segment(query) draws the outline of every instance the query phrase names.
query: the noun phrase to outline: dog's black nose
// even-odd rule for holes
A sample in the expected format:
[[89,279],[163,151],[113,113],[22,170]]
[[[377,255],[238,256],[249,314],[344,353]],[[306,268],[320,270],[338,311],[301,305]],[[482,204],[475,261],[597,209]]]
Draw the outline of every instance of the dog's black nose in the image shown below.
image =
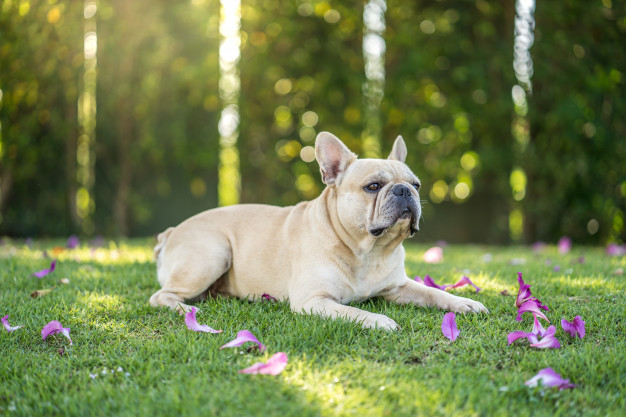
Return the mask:
[[396,184],[392,187],[391,192],[396,196],[401,197],[408,198],[411,196],[411,192],[408,186],[407,186],[403,184]]

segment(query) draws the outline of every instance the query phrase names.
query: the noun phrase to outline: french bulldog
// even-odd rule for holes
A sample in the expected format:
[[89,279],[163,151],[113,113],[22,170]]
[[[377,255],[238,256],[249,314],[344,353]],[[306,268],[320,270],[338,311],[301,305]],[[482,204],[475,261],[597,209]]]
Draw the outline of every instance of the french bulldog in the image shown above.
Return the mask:
[[162,288],[150,298],[150,305],[169,307],[183,314],[192,308],[182,302],[197,298],[208,292],[250,299],[260,299],[263,294],[289,301],[292,311],[334,318],[340,317],[360,323],[363,327],[390,330],[398,329],[397,323],[387,316],[366,311],[347,304],[378,296],[396,303],[432,306],[457,312],[487,312],[486,308],[479,302],[428,287],[409,278],[405,271],[405,253],[402,242],[418,230],[421,214],[420,181],[404,162],[407,155],[407,148],[401,136],[397,138],[388,159],[359,159],[336,136],[323,131],[316,137],[315,152],[325,188],[319,197],[288,207],[253,204],[243,204],[207,210],[158,235],[155,253],[158,280]]

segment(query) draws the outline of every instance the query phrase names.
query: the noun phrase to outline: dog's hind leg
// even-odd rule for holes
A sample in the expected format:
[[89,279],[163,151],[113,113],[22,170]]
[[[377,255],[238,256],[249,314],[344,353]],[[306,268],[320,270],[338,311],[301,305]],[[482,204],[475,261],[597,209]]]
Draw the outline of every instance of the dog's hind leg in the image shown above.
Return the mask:
[[232,262],[232,253],[230,244],[224,236],[205,236],[191,240],[178,240],[175,235],[168,238],[173,240],[164,243],[157,264],[157,273],[162,289],[153,294],[149,301],[152,306],[166,306],[182,314],[191,310],[191,306],[183,303],[183,301],[195,298],[201,295],[215,282],[230,269]]

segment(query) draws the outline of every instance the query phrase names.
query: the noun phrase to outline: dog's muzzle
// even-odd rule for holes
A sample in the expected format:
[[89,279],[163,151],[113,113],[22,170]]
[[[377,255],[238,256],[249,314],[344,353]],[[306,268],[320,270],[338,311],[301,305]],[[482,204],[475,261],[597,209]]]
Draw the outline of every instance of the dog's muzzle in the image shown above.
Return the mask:
[[379,236],[387,229],[397,223],[398,220],[403,219],[410,218],[410,234],[412,237],[418,229],[418,222],[421,215],[421,208],[419,202],[413,195],[410,188],[404,184],[394,184],[389,192],[387,200],[381,210],[383,214],[383,224],[375,224],[370,228],[369,233],[374,236]]

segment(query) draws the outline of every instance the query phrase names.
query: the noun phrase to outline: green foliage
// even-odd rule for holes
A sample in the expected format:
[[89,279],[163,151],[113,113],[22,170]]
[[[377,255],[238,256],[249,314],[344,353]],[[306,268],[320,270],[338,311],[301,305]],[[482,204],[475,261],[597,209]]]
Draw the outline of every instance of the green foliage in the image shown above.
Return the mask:
[[[526,116],[517,114],[512,103],[515,1],[438,1],[388,2],[385,17],[385,86],[379,113],[373,114],[367,105],[363,50],[363,1],[332,2],[317,0],[244,2],[242,6],[238,150],[242,183],[241,201],[286,205],[317,196],[323,187],[312,151],[315,135],[323,130],[337,134],[354,152],[365,154],[364,138],[375,123],[384,155],[398,134],[406,139],[409,151],[408,163],[423,181],[424,217],[422,239],[503,243],[518,239],[555,241],[563,234],[591,244],[626,239],[626,146],[624,52],[626,5],[609,0],[551,2],[537,4],[535,41],[530,50],[535,68]],[[96,128],[92,153],[95,159],[93,224],[99,234],[142,235],[155,233],[217,203],[220,101],[219,46],[220,1],[100,0],[94,19],[98,38],[96,77]],[[81,91],[85,88],[83,46],[86,27],[82,1],[5,0],[0,8],[0,233],[11,235],[64,235],[82,230],[75,197],[79,191],[77,153],[82,133],[77,109]]]
[[[403,329],[392,333],[362,329],[355,323],[294,314],[286,303],[249,302],[232,298],[219,298],[196,302],[199,322],[224,331],[220,334],[199,334],[186,329],[182,317],[168,310],[150,308],[148,298],[158,288],[150,243],[136,240],[109,244],[92,252],[86,245],[72,251],[54,252],[54,246],[63,242],[35,241],[32,250],[17,243],[0,247],[0,317],[9,314],[10,324],[26,326],[10,334],[0,327],[0,413],[19,416],[150,415],[292,416],[399,415],[458,416],[621,416],[626,405],[624,395],[626,370],[624,329],[625,287],[623,277],[614,275],[615,269],[626,268],[626,258],[608,258],[600,249],[576,248],[570,255],[560,256],[552,246],[539,256],[523,246],[507,248],[460,246],[446,247],[444,263],[429,266],[420,261],[427,246],[407,246],[407,270],[411,276],[428,274],[440,283],[454,282],[465,272],[484,290],[477,294],[470,288],[457,289],[456,294],[481,301],[491,310],[489,315],[456,315],[460,336],[453,344],[440,333],[444,311],[373,300],[357,305],[364,309],[392,317]],[[551,308],[549,314],[563,348],[551,350],[531,349],[523,341],[507,347],[506,333],[532,328],[532,319],[516,322],[517,271],[522,271],[534,294]],[[578,386],[565,391],[529,389],[523,383],[548,366]],[[243,375],[236,372],[281,350],[289,356],[287,368],[279,376]],[[263,354],[243,348],[218,350],[244,328],[253,332],[269,349]],[[558,327],[562,317],[570,320],[578,314],[587,322],[585,339],[571,339]],[[41,327],[55,319],[71,329],[72,346],[60,335],[41,340]],[[55,253],[59,260],[56,271],[39,280],[29,274],[50,265],[41,252]],[[53,292],[34,300],[29,293],[57,285]],[[545,265],[547,257],[564,268],[560,273]],[[526,257],[527,263],[521,267],[509,264],[512,258]],[[493,255],[490,264],[481,261],[487,251]],[[61,277],[69,277],[69,285],[57,284]],[[578,255],[585,254],[585,264],[578,263]],[[501,296],[503,289],[514,295]]]

